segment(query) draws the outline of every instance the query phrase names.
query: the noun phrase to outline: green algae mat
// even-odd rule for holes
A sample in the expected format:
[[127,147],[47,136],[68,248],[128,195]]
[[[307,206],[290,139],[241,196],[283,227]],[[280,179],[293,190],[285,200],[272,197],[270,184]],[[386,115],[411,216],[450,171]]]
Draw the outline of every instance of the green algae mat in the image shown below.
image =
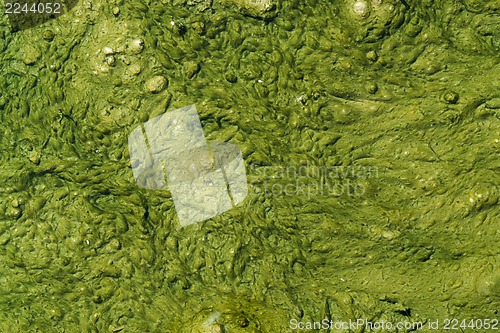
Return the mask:
[[[33,12],[20,1],[18,14],[13,14],[17,3],[2,1],[0,11],[0,332],[156,332],[162,333],[401,332],[495,332],[500,330],[500,155],[500,2],[496,0],[213,0],[111,0],[59,1],[61,14],[46,14],[48,1],[37,1]],[[149,189],[139,186],[134,178],[128,138],[134,129],[163,114],[195,103],[206,141],[236,144],[244,162],[249,193],[236,206],[202,222],[181,226],[170,188]]]

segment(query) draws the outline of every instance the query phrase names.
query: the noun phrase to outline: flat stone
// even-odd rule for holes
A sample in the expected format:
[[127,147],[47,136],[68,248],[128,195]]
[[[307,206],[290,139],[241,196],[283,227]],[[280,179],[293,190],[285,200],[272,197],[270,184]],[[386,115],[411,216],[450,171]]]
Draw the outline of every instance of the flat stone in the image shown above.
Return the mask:
[[495,98],[490,100],[485,103],[485,106],[490,109],[500,109],[500,98]]
[[163,76],[156,76],[151,78],[146,81],[145,86],[146,91],[153,93],[158,93],[164,90],[168,84],[168,80]]

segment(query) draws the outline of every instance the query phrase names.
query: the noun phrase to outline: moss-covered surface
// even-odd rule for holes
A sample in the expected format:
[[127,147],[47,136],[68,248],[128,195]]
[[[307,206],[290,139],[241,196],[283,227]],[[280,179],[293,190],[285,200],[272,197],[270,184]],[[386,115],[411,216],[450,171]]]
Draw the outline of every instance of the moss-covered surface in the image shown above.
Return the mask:
[[[500,317],[499,197],[500,193],[500,3],[496,0],[412,0],[332,1],[242,0],[104,1],[80,1],[70,12],[36,27],[12,32],[6,15],[0,22],[0,332],[271,332],[291,332],[290,319],[307,322],[323,320],[417,321]],[[128,158],[127,138],[133,128],[162,112],[196,102],[208,141],[237,143],[244,153],[250,185],[245,203],[211,220],[183,228],[179,226],[170,192],[142,190],[135,185]],[[320,177],[313,171],[329,170],[322,187]],[[301,166],[308,166],[308,173],[293,174]],[[293,188],[298,180],[308,190]]]

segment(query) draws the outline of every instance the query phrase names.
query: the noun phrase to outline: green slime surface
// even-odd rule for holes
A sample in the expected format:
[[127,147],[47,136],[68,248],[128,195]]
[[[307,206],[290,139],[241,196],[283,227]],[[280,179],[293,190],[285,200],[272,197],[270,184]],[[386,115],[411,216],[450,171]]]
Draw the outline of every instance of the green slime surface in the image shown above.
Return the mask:
[[[0,23],[0,332],[292,332],[291,321],[356,320],[407,322],[500,317],[499,197],[500,173],[500,1],[452,0],[292,1],[211,0],[118,1],[81,1],[68,13],[34,28],[12,32],[5,14]],[[246,162],[250,193],[240,206],[208,221],[180,228],[169,190],[147,190],[136,187],[129,162],[127,137],[136,126],[166,111],[196,103],[208,141],[238,143]],[[156,85],[158,75],[168,80],[166,86]]]

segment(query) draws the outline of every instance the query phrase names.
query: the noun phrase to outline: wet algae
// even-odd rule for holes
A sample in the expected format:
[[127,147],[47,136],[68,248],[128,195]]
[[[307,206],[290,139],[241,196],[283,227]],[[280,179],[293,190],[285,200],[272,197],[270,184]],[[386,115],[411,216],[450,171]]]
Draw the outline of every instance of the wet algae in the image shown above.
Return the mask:
[[[495,0],[405,0],[346,0],[332,1],[242,0],[81,1],[67,13],[35,27],[13,30],[5,14],[0,21],[0,332],[292,332],[296,323],[313,323],[325,319],[340,323],[358,319],[407,323],[454,319],[499,319],[500,297],[499,235],[500,135],[500,3]],[[127,138],[133,128],[164,111],[196,103],[207,140],[239,144],[247,167],[249,194],[240,206],[206,222],[180,228],[169,190],[144,190],[135,186],[128,155]],[[329,332],[363,332],[363,328],[333,329]],[[466,327],[463,332],[482,331]]]

